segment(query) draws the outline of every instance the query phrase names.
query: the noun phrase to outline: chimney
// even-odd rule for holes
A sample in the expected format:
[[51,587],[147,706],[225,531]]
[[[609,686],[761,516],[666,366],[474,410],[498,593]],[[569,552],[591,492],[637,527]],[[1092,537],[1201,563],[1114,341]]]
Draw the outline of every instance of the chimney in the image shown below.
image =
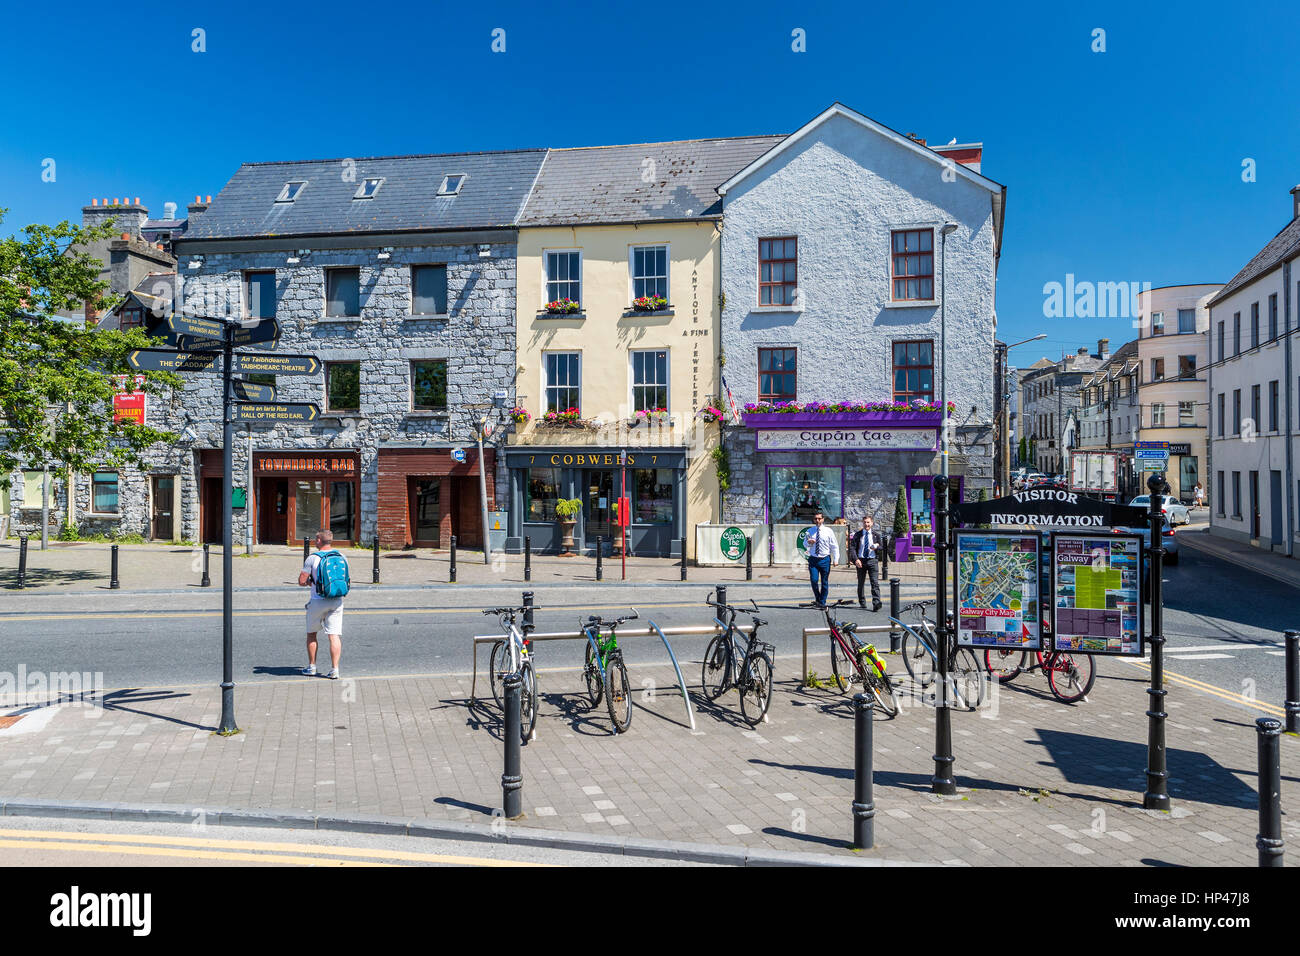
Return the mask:
[[1086,346],[1080,346],[1077,351],[1077,356],[1084,356],[1088,355],[1088,350]]
[[117,198],[110,202],[107,198],[100,200],[92,199],[91,205],[83,206],[82,213],[82,226],[88,228],[102,225],[112,219],[115,230],[123,239],[139,239],[143,224],[148,218],[148,211],[146,207],[126,203],[119,205]]
[[908,138],[922,146],[926,146],[926,139],[920,137],[914,133],[910,132],[906,134]]
[[201,195],[196,195],[195,201],[187,206],[188,221],[191,225],[206,209],[211,200],[210,195],[205,203]]
[[174,202],[166,202],[164,205],[164,219],[173,220],[176,218],[177,204]]
[[1293,187],[1290,191],[1293,198],[1293,219],[1300,218],[1300,185],[1298,185]]
[[1109,338],[1103,338],[1098,340],[1098,356],[1103,360],[1107,359],[1110,353],[1109,346]]

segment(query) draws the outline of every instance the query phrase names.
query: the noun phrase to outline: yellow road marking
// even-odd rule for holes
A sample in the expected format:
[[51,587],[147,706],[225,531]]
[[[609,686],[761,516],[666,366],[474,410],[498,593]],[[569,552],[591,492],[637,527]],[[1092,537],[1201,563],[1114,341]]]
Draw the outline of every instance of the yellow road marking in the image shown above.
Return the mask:
[[209,860],[225,860],[247,862],[276,863],[290,865],[314,865],[325,864],[344,867],[391,866],[396,864],[331,859],[319,857],[239,852],[225,852],[148,847],[103,845],[70,841],[25,840],[0,838],[0,848],[27,849],[50,849],[92,853]]
[[[1274,716],[1285,717],[1285,712],[1283,708],[1256,699],[1248,698],[1241,694],[1176,673],[1165,670],[1163,675],[1171,681],[1223,699],[1236,704],[1240,704]],[[1129,659],[1124,659],[1130,664],[1150,669],[1150,664],[1144,661]]]
[[383,849],[368,850],[358,848],[296,843],[268,842],[206,838],[80,832],[73,834],[63,831],[12,829],[0,829],[0,845],[8,838],[66,841],[72,836],[114,844],[142,844],[146,846],[161,846],[223,849],[228,850],[255,850],[262,849],[280,852],[303,852],[328,856],[396,860],[406,862],[427,862],[460,865],[503,866],[547,866],[542,864],[443,854]]

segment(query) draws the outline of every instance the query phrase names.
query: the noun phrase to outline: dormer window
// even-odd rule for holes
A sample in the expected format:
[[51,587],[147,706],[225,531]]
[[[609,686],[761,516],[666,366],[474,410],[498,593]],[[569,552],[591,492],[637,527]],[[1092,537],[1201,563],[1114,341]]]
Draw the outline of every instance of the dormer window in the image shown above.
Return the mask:
[[381,178],[370,178],[363,181],[354,195],[353,199],[369,199],[374,197],[384,180]]
[[438,191],[438,195],[454,195],[458,194],[465,179],[467,178],[465,174],[453,174],[444,177]]
[[306,181],[291,181],[286,183],[275,202],[294,202],[306,184]]

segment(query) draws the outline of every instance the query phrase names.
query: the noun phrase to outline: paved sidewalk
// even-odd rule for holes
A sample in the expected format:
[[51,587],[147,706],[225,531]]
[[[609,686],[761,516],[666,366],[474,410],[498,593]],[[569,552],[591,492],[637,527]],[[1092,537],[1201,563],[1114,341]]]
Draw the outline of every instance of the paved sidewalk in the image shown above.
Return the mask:
[[1300,562],[1283,554],[1268,551],[1212,534],[1206,528],[1187,531],[1181,530],[1177,533],[1180,545],[1189,547],[1280,581],[1300,589]]
[[[51,542],[48,551],[41,552],[38,541],[29,542],[25,591],[67,593],[105,590],[110,583],[111,545],[103,544]],[[161,591],[198,588],[202,575],[202,547],[155,545],[119,545],[119,581],[121,591]],[[243,545],[235,547],[234,585],[238,590],[281,589],[284,581],[295,581],[302,565],[302,547],[258,546],[253,557],[245,556]],[[450,582],[449,551],[413,550],[380,551],[381,586],[413,587]],[[524,556],[497,554],[485,565],[482,551],[457,551],[457,583],[463,585],[524,584]],[[590,556],[565,557],[533,554],[531,583],[540,586],[595,582],[595,559]],[[628,558],[627,581],[640,584],[680,584],[680,561],[660,558]],[[752,584],[808,582],[807,565],[786,565],[754,565]],[[688,583],[709,585],[746,582],[743,563],[735,567],[688,567]],[[0,542],[0,590],[16,590],[19,556],[17,539]],[[934,584],[933,562],[894,563],[889,565],[889,575],[909,584]],[[369,549],[345,548],[354,586],[372,586],[373,552]],[[209,563],[211,587],[220,589],[222,580],[221,547],[212,546]],[[606,557],[603,562],[603,581],[622,581],[622,559]],[[843,567],[832,572],[838,586],[856,587],[856,571]],[[888,579],[884,579],[881,591],[888,600]]]
[[[216,686],[109,690],[102,709],[65,705],[31,708],[14,721],[0,720],[0,802],[28,799],[181,806],[217,813],[230,808],[283,810],[310,815],[383,815],[403,820],[493,824],[501,793],[501,715],[482,679],[479,702],[470,700],[470,678],[464,676],[327,679],[299,678],[240,686],[235,693],[242,734],[225,740],[212,734],[220,712]],[[1255,865],[1255,709],[1170,683],[1168,749],[1173,813],[1140,810],[1146,760],[1146,668],[1131,661],[1103,660],[1092,698],[1086,705],[1064,706],[1052,699],[1040,674],[1023,675],[981,712],[953,714],[958,797],[931,796],[934,710],[909,695],[898,719],[875,721],[876,848],[853,857],[878,861],[963,865]],[[698,695],[699,664],[683,662],[698,717],[692,732],[669,667],[635,667],[631,678],[640,691],[630,732],[615,736],[605,709],[589,709],[577,669],[542,669],[539,735],[523,751],[525,827],[611,839],[642,839],[851,856],[852,712],[844,695],[794,686],[797,658],[779,657],[770,720],[751,731],[741,720],[734,692],[712,705]],[[1293,804],[1300,775],[1300,744],[1283,737],[1283,802]],[[810,662],[823,675],[830,667],[824,654]],[[1294,841],[1300,827],[1288,821],[1285,834]]]

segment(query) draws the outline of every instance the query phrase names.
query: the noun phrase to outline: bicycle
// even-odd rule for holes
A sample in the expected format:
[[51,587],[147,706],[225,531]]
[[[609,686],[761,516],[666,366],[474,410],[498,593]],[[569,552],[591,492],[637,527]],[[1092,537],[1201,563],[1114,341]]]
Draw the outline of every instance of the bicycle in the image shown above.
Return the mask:
[[[632,692],[621,650],[617,645],[616,630],[621,624],[640,617],[634,607],[630,615],[607,621],[597,616],[588,617],[585,623],[580,622],[580,627],[587,640],[584,662],[584,675],[591,706],[596,708],[604,698],[617,734],[629,729],[632,718]],[[603,628],[608,629],[608,638],[602,639],[600,633]]]
[[[734,606],[721,604],[707,596],[705,604],[720,611],[726,622],[715,616],[715,623],[725,631],[714,636],[706,648],[702,668],[702,688],[707,700],[714,701],[732,687],[738,690],[742,717],[751,727],[757,725],[765,716],[770,705],[772,691],[774,646],[758,640],[759,629],[769,622],[751,614],[752,626],[742,651],[740,641],[741,632],[735,622],[740,609]],[[753,611],[759,607],[751,600]]]
[[[924,615],[925,608],[938,603],[932,599],[912,603],[900,608],[899,614],[915,611],[917,619],[911,626],[892,616],[888,619],[903,631],[900,648],[907,673],[924,689],[932,685],[938,666],[938,634],[936,624]],[[948,615],[948,653],[949,677],[955,697],[964,709],[975,710],[982,704],[987,694],[985,671],[971,648],[958,645],[951,615]]]
[[895,688],[886,668],[886,663],[878,654],[873,644],[859,642],[854,633],[858,627],[858,623],[834,620],[832,609],[843,606],[852,606],[855,602],[841,599],[826,605],[811,603],[799,605],[806,608],[817,608],[823,612],[830,635],[830,643],[832,674],[839,690],[844,693],[857,681],[873,696],[883,713],[891,719],[899,713],[899,705]]
[[990,648],[985,651],[985,665],[992,679],[1004,685],[1026,670],[1041,669],[1047,677],[1049,688],[1055,697],[1064,703],[1085,702],[1095,680],[1095,667],[1092,655],[1074,654],[1052,651],[1047,652],[1046,659],[1042,650],[1033,651],[1010,648]]
[[527,622],[521,626],[516,623],[516,616],[531,609],[520,607],[504,607],[484,610],[483,615],[498,615],[507,639],[493,643],[489,659],[489,677],[494,700],[503,710],[504,680],[507,675],[518,673],[521,678],[521,735],[525,744],[535,728],[538,701],[536,677],[532,662],[530,643],[524,636],[525,631],[531,631],[535,626]]

